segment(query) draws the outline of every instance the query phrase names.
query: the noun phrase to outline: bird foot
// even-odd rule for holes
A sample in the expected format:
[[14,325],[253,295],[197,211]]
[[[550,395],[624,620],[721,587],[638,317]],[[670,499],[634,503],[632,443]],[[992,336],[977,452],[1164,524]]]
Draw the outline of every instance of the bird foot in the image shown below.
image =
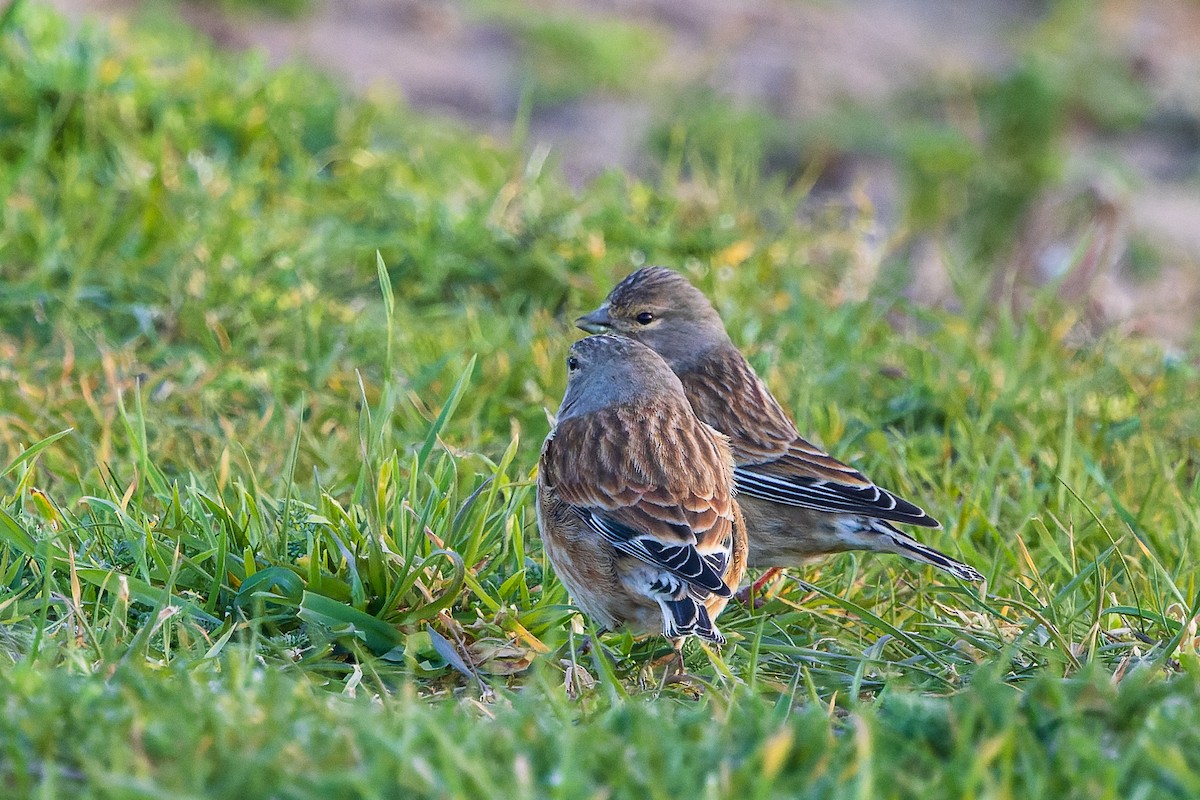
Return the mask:
[[663,682],[663,686],[681,686],[689,690],[697,699],[702,695],[707,684],[702,678],[680,671],[665,675]]

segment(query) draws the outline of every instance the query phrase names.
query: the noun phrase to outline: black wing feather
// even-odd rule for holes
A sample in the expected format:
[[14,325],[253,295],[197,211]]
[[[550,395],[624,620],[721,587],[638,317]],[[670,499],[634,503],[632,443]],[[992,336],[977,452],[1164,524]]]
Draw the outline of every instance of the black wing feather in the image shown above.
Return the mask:
[[[722,579],[723,566],[727,560],[727,555],[720,552],[705,557],[691,544],[668,545],[652,537],[613,520],[596,509],[575,509],[586,524],[602,536],[619,551],[662,569],[684,581],[695,588],[724,597],[732,597],[732,592]],[[683,526],[676,526],[691,536],[691,531]]]
[[857,487],[826,480],[801,478],[786,479],[756,471],[749,467],[736,467],[734,472],[737,491],[746,496],[792,506],[827,512],[843,512],[927,527],[940,527],[940,523],[916,505],[874,485]]

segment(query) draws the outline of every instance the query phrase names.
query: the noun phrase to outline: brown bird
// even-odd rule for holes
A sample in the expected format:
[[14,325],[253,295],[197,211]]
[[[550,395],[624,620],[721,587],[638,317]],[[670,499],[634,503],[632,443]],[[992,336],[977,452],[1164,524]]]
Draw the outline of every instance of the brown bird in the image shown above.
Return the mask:
[[550,561],[579,608],[605,630],[625,625],[638,634],[662,633],[678,648],[682,636],[695,635],[718,644],[724,642],[713,621],[725,606],[746,571],[745,527],[733,495],[733,461],[727,440],[698,419],[687,402],[682,385],[662,358],[646,347],[622,336],[593,336],[575,343],[569,350],[567,387],[555,424],[543,445],[537,479],[537,520]]
[[750,567],[790,567],[816,556],[852,550],[892,553],[936,566],[965,581],[983,581],[980,572],[914,539],[892,523],[938,528],[940,524],[916,505],[876,485],[860,472],[836,459],[801,437],[794,423],[730,339],[721,320],[708,298],[674,270],[647,266],[621,280],[598,309],[575,321],[585,332],[613,332],[645,344],[662,356],[679,378],[698,417],[730,438],[735,461],[736,490],[747,525]]

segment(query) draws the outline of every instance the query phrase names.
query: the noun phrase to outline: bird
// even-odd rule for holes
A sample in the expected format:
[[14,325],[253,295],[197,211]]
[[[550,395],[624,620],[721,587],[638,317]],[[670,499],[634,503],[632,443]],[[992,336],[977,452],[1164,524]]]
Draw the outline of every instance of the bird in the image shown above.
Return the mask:
[[672,642],[682,671],[681,646],[689,635],[720,645],[726,641],[714,622],[733,595],[746,569],[745,525],[733,495],[733,458],[727,439],[697,418],[686,398],[682,384],[662,358],[651,349],[628,338],[600,334],[579,340],[569,348],[567,386],[557,416],[542,448],[537,473],[537,519],[547,557],[579,609],[605,631],[626,627],[638,636],[661,634]]
[[735,461],[735,488],[747,527],[749,567],[770,569],[756,585],[756,589],[779,569],[797,566],[820,556],[852,550],[890,553],[935,566],[964,581],[979,582],[984,578],[977,570],[923,543],[895,525],[902,524],[939,529],[940,523],[917,505],[875,484],[859,471],[833,457],[801,436],[796,425],[735,345],[710,300],[679,273],[663,266],[639,268],[617,284],[598,308],[575,321],[584,332],[622,335],[646,345],[662,356],[680,380],[695,413],[704,422],[729,437]]

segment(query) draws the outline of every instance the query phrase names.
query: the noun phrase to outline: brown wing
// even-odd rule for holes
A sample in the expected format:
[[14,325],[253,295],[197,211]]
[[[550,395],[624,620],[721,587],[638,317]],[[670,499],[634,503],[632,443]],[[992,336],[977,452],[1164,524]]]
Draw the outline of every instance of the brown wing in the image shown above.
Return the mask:
[[661,567],[710,592],[729,592],[721,580],[730,547],[733,515],[731,459],[728,451],[685,407],[665,403],[648,410],[623,405],[561,422],[543,450],[542,466],[545,480],[591,527],[624,552]]
[[859,514],[910,524],[938,527],[939,523],[914,504],[875,485],[866,476],[802,438],[789,417],[736,348],[731,345],[708,358],[696,369],[679,376],[697,416],[729,437],[736,464],[735,478],[738,491],[744,495],[819,511]]

